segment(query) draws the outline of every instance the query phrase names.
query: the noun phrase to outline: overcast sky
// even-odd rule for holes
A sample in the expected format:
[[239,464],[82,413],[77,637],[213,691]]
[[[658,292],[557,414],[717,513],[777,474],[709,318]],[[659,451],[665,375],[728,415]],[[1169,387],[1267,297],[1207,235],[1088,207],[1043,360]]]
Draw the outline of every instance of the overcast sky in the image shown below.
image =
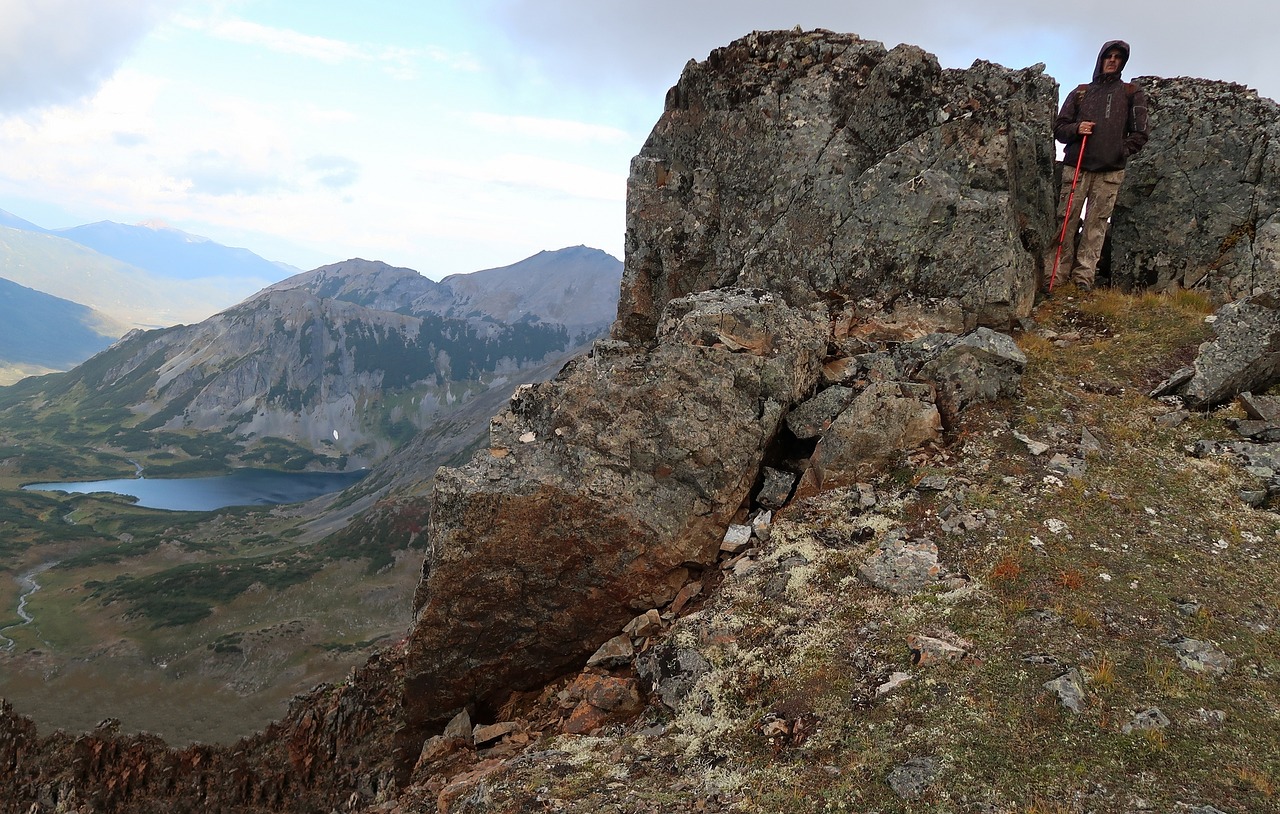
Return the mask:
[[751,31],[799,26],[851,32],[892,45],[909,42],[937,54],[944,67],[964,67],[981,57],[1016,69],[1040,62],[1065,87],[1088,80],[1100,44],[1125,38],[1134,50],[1125,75],[1191,76],[1240,82],[1273,99],[1280,97],[1280,61],[1273,57],[1280,13],[1274,0],[1200,2],[896,2],[848,0],[376,0],[203,0],[0,0],[0,208],[50,229],[104,220],[128,223],[158,221],[306,269],[356,256],[414,268],[432,278],[509,264],[546,249],[585,244],[622,256],[626,174],[684,64]]

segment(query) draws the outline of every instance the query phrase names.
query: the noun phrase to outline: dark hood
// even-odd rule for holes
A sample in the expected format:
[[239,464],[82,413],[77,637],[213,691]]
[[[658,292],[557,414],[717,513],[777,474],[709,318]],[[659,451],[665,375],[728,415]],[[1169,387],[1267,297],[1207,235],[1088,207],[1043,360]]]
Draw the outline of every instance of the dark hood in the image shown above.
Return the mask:
[[1093,74],[1093,81],[1097,82],[1101,80],[1103,76],[1103,57],[1107,51],[1113,48],[1119,48],[1122,52],[1121,75],[1130,55],[1130,46],[1124,40],[1112,40],[1103,45],[1098,54],[1095,67]]

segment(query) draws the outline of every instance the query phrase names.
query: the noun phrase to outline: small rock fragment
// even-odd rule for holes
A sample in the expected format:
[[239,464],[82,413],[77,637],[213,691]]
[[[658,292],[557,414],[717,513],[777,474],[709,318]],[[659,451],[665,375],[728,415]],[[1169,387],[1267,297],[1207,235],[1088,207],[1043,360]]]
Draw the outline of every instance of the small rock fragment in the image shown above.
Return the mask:
[[919,798],[940,773],[936,759],[928,757],[915,757],[889,771],[887,779],[888,784],[901,799],[912,800]]
[[770,467],[763,467],[763,482],[760,490],[756,497],[756,503],[762,507],[773,510],[782,508],[790,497],[797,479],[796,475],[790,472]]
[[1047,467],[1048,471],[1074,479],[1083,478],[1086,472],[1086,464],[1082,459],[1071,457],[1059,453],[1052,456]]
[[1179,409],[1160,416],[1155,419],[1155,423],[1159,426],[1167,428],[1171,428],[1178,427],[1190,418],[1190,412],[1184,409]]
[[1213,643],[1179,636],[1168,644],[1178,652],[1180,662],[1184,668],[1197,673],[1215,676],[1224,676],[1232,667],[1235,662]]
[[480,746],[497,740],[519,729],[519,724],[512,721],[508,721],[485,725],[476,725],[472,732],[472,740],[476,746]]
[[911,679],[911,675],[904,672],[893,672],[887,681],[877,687],[877,696],[883,696],[891,692],[906,683]]
[[473,725],[468,711],[464,709],[454,716],[446,726],[442,734],[446,738],[457,738],[465,740],[469,745],[472,741]]
[[858,575],[864,581],[897,594],[908,594],[917,592],[936,580],[941,572],[936,546],[932,541],[925,539],[914,541],[900,539],[892,534],[881,543],[879,550],[869,557],[858,569]]
[[911,652],[911,662],[917,666],[930,666],[945,663],[953,664],[962,660],[969,653],[966,649],[941,639],[920,635],[911,635],[906,639]]
[[659,611],[655,609],[650,610],[636,617],[624,627],[624,633],[634,639],[641,639],[651,637],[662,630],[662,619]]
[[624,666],[629,664],[634,655],[634,648],[630,636],[621,635],[613,638],[604,643],[590,658],[587,663],[587,667],[598,667],[606,669],[611,669]]
[[752,529],[751,525],[731,524],[726,531],[720,547],[720,551],[733,555],[739,554],[751,546]]
[[1049,445],[1035,440],[1017,431],[1013,431],[1013,436],[1018,440],[1025,444],[1033,456],[1040,456],[1049,450]]
[[1135,714],[1133,720],[1122,727],[1122,731],[1126,734],[1136,731],[1162,729],[1170,725],[1170,721],[1159,708],[1154,707]]
[[1057,695],[1062,706],[1076,713],[1083,712],[1085,697],[1084,682],[1077,668],[1072,668],[1064,674],[1043,684],[1044,688]]
[[703,585],[701,581],[695,581],[687,584],[683,586],[672,601],[668,609],[670,613],[676,615],[680,614],[690,601],[701,593]]

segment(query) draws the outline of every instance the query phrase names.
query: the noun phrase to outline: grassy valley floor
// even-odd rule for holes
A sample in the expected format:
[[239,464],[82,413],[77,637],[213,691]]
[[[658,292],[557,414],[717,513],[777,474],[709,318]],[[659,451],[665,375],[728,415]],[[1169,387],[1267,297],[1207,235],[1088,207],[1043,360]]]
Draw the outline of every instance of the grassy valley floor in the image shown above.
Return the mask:
[[[120,719],[123,731],[151,731],[176,744],[193,741],[228,742],[253,732],[282,715],[291,697],[324,681],[338,681],[377,648],[403,636],[408,626],[410,598],[419,578],[421,553],[410,549],[362,551],[357,541],[299,543],[296,529],[302,517],[296,508],[234,509],[208,513],[162,512],[143,509],[111,496],[53,496],[19,492],[12,482],[0,485],[5,560],[0,575],[0,626],[6,626],[0,652],[0,694],[46,729],[88,730],[107,717]],[[26,625],[16,613],[25,575],[41,566],[38,591],[29,595],[24,609],[35,620]]]

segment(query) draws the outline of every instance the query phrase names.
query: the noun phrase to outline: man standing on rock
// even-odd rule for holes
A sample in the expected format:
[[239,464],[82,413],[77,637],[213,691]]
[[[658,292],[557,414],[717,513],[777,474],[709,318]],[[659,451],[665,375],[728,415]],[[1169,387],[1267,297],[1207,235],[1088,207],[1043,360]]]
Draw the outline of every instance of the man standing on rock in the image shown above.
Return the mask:
[[[1083,289],[1092,288],[1108,225],[1123,178],[1128,158],[1138,152],[1148,140],[1147,104],[1144,91],[1137,84],[1123,82],[1121,73],[1130,55],[1130,46],[1120,39],[1105,43],[1099,54],[1091,83],[1079,86],[1066,97],[1054,126],[1055,138],[1066,145],[1058,213],[1068,223],[1057,271]],[[1078,234],[1076,226],[1087,201],[1084,223]],[[1065,207],[1071,199],[1071,211],[1068,217]],[[1082,143],[1084,147],[1083,159],[1079,160]],[[1080,177],[1075,178],[1078,160]]]

